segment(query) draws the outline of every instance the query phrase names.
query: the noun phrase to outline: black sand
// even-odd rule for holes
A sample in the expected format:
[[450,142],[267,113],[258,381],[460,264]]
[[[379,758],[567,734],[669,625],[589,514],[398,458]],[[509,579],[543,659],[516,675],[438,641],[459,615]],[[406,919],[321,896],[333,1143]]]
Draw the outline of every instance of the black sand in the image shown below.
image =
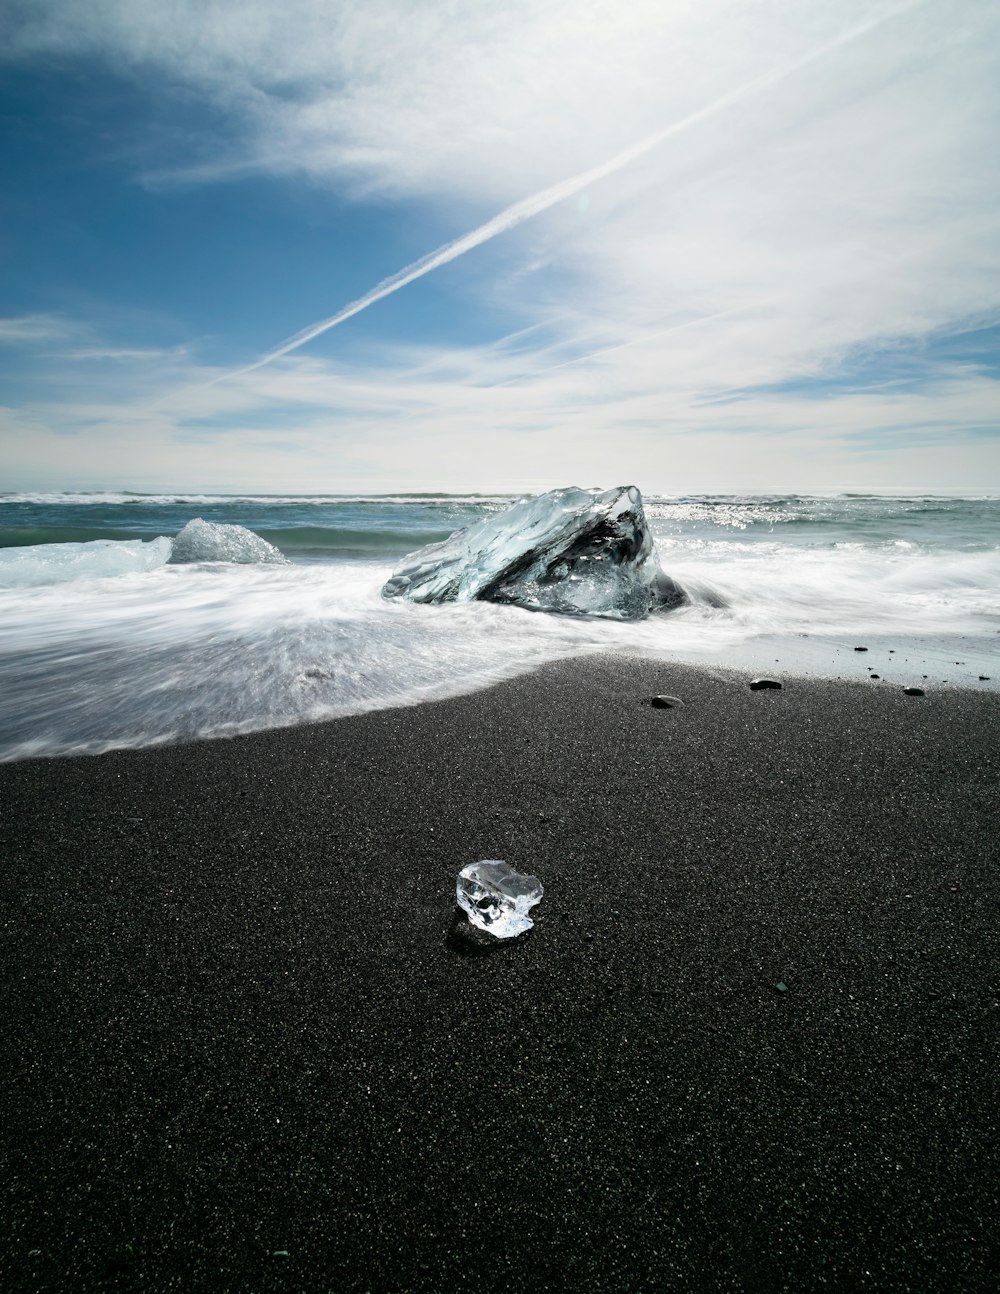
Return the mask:
[[[750,692],[744,680],[645,661],[604,658],[568,663],[464,699],[236,740],[0,767],[3,875],[2,1185],[0,1286],[20,1290],[982,1290],[996,1288],[998,1256],[997,917],[1000,696],[948,690],[908,699],[894,686],[787,681],[783,692]],[[457,869],[480,857],[501,857],[541,876],[547,892],[528,937],[477,956],[447,944]],[[684,709],[652,710],[647,698],[662,691],[683,697]]]

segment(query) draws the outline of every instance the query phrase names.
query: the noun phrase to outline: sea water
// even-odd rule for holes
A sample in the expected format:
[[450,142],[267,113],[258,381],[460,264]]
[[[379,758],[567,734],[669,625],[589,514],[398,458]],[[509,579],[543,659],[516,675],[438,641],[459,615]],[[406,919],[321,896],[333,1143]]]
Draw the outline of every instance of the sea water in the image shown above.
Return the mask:
[[[996,498],[891,497],[863,495],[646,497],[646,511],[666,573],[697,594],[692,605],[634,623],[570,618],[481,603],[426,606],[382,599],[380,589],[402,556],[509,505],[508,497],[429,495],[272,497],[267,495],[0,494],[0,758],[91,752],[276,727],[456,695],[532,669],[547,661],[604,650],[644,653],[664,659],[665,688],[671,661],[789,676],[812,673],[877,685],[996,687],[1000,681],[1000,500]],[[197,518],[250,529],[281,551],[289,565],[170,564],[171,538]]]

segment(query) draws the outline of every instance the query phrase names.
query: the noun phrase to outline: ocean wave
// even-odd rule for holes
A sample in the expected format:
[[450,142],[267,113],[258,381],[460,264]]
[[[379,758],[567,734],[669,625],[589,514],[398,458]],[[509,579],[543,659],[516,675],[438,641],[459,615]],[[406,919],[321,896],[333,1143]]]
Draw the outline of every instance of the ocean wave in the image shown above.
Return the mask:
[[356,503],[440,506],[472,505],[477,506],[506,506],[517,496],[512,494],[385,493],[311,494],[225,494],[170,492],[144,494],[125,491],[27,492],[0,492],[0,505],[11,504],[67,506],[237,506],[242,505],[268,507],[324,506]]
[[418,531],[412,529],[374,528],[354,529],[345,527],[290,526],[258,528],[256,532],[284,552],[321,553],[347,556],[389,555],[406,553],[422,546],[445,539],[453,532],[450,528]]
[[[151,536],[133,532],[75,527],[0,528],[0,588],[64,582],[80,578],[106,577],[153,569],[170,558],[171,536]],[[391,560],[423,546],[449,537],[451,528],[431,530],[292,526],[259,528],[252,532],[287,556],[333,560],[354,558]]]
[[121,542],[136,542],[149,540],[152,536],[147,532],[110,526],[82,526],[70,524],[39,525],[0,526],[0,549],[53,545],[64,543],[75,544],[112,541]]
[[930,554],[903,549],[795,550],[781,544],[719,543],[712,549],[665,552],[664,567],[682,584],[712,592],[687,607],[629,624],[555,616],[484,603],[421,606],[383,599],[379,592],[392,564],[372,561],[289,566],[166,565],[166,539],[143,545],[86,546],[101,563],[131,559],[134,569],[113,571],[104,564],[60,585],[14,587],[0,592],[0,758],[88,751],[229,734],[414,703],[477,689],[554,659],[599,650],[643,652],[674,659],[725,663],[756,642],[838,639],[856,667],[851,644],[879,636],[905,660],[905,643],[937,637],[949,643],[948,678],[956,660],[985,662],[977,672],[1000,675],[997,645],[1000,628],[1000,552]]

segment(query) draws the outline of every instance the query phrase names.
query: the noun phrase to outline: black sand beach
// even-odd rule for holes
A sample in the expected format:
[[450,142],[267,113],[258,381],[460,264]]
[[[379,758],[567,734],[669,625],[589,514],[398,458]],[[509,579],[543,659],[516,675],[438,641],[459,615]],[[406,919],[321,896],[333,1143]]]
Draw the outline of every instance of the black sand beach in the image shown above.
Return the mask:
[[[4,1022],[2,1037],[3,1206],[0,1215],[0,1283],[5,1290],[995,1290],[999,1263],[997,866],[1000,853],[1000,696],[944,689],[911,699],[893,685],[786,680],[783,691],[750,692],[744,677],[606,656],[567,663],[466,698],[227,741],[1,766]],[[502,858],[541,877],[547,890],[528,937],[479,956],[448,940],[458,868],[478,858]],[[652,710],[648,697],[667,691],[685,699],[682,709]]]

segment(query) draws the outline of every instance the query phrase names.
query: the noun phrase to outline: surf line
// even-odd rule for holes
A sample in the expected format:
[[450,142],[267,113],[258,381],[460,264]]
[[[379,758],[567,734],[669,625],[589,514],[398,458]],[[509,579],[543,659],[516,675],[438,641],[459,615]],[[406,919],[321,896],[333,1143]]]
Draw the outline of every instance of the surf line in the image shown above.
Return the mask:
[[731,107],[734,103],[764,91],[928,0],[910,0],[887,10],[820,45],[799,58],[770,71],[722,95],[718,99],[641,140],[594,167],[521,199],[478,227],[445,244],[377,283],[370,291],[327,318],[307,326],[252,363],[219,376],[204,384],[210,386],[246,375],[290,353],[418,279],[617,172],[675,136]]

